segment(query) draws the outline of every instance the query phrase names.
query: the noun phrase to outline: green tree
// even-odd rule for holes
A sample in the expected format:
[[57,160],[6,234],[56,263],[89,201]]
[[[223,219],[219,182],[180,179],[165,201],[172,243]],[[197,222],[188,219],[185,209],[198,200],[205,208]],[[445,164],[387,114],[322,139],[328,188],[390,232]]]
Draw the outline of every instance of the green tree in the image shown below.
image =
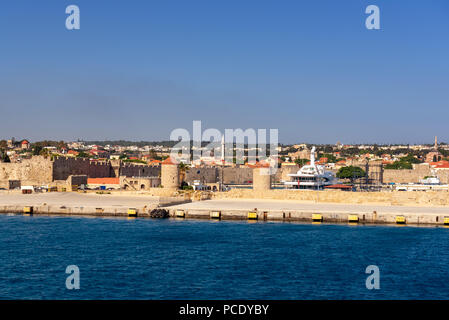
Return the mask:
[[411,154],[407,155],[408,156],[403,157],[391,164],[387,164],[384,169],[393,169],[397,170],[406,169],[411,169],[413,168],[413,164],[420,163],[422,162]]
[[362,168],[354,166],[347,166],[339,169],[336,175],[338,178],[343,179],[350,179],[351,183],[353,183],[355,179],[358,179],[366,176],[366,173]]
[[186,164],[182,162],[180,162],[179,165],[179,170],[182,172],[184,172],[189,170],[189,166]]
[[0,150],[0,153],[1,161],[7,163],[11,162],[9,157],[5,151],[4,150]]
[[322,154],[324,155],[320,155],[318,158],[318,159],[322,157],[323,157],[327,158],[329,163],[333,163],[337,162],[337,158],[332,154]]
[[154,149],[151,149],[149,152],[149,154],[151,158],[151,159],[160,160],[160,157],[159,157]]
[[305,159],[299,159],[299,158],[295,160],[295,163],[300,166],[302,167],[303,166],[309,162],[311,160]]
[[90,157],[88,153],[81,151],[80,151],[76,157],[81,158],[88,158]]
[[413,163],[415,164],[420,163],[422,162],[411,154],[409,154],[406,156],[401,158],[400,161],[405,162]]
[[40,155],[40,154],[43,149],[44,148],[40,145],[35,145],[32,152],[32,155]]
[[395,161],[394,163],[385,165],[385,169],[393,169],[397,170],[406,169],[412,169],[413,167],[411,163],[404,161]]

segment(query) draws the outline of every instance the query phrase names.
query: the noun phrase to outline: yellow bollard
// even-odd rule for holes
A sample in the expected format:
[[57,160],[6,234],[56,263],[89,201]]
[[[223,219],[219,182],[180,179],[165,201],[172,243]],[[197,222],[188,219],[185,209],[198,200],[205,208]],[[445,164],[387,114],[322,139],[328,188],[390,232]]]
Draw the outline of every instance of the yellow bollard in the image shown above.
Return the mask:
[[32,215],[33,213],[33,207],[29,206],[27,206],[23,208],[23,213],[28,215]]
[[353,223],[357,223],[359,222],[359,218],[358,215],[349,215],[348,218],[348,222]]
[[185,218],[185,211],[183,210],[176,210],[175,212],[175,216],[179,218]]
[[257,212],[253,211],[249,212],[248,213],[248,220],[257,220],[258,218]]
[[128,213],[128,217],[137,217],[137,209],[135,208],[129,208],[127,212]]
[[399,224],[406,224],[406,220],[404,216],[396,216],[396,223]]
[[210,218],[213,219],[221,219],[221,212],[219,211],[212,211],[210,214]]
[[322,222],[323,220],[323,218],[321,214],[312,214],[312,221],[315,222]]

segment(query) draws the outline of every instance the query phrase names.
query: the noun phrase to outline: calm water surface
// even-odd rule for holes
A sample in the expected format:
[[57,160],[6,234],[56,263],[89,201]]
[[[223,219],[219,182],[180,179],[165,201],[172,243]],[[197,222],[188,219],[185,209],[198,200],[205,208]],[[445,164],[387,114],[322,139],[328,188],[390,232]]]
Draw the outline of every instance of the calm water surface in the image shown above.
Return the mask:
[[[212,221],[93,218],[79,217],[28,217],[17,215],[0,215],[0,299],[449,299],[449,229],[432,227],[356,226],[321,224],[262,223]],[[80,268],[81,290],[67,290],[65,286],[67,265],[76,265]],[[365,268],[369,265],[378,265],[381,273],[380,290],[367,290]]]

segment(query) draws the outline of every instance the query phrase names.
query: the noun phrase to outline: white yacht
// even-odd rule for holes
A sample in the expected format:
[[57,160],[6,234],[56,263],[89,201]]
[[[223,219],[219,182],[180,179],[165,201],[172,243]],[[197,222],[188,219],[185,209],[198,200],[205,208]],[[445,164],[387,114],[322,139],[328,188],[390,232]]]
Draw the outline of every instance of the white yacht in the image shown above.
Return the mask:
[[420,180],[420,183],[426,185],[440,185],[441,183],[439,178],[435,176],[431,176],[427,177],[423,178],[425,179]]
[[313,147],[311,151],[310,161],[310,165],[303,165],[297,173],[293,174],[288,174],[288,176],[293,177],[292,181],[285,181],[284,183],[288,188],[299,189],[311,189],[318,190],[322,189],[326,186],[338,184],[339,182],[334,173],[329,171],[325,171],[324,166],[315,164],[315,147]]

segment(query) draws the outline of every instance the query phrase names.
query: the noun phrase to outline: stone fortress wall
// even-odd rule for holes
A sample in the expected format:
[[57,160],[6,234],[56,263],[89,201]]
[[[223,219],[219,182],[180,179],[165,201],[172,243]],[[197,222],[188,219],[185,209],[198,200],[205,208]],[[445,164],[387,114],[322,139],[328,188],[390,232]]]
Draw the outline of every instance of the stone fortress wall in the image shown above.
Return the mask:
[[159,167],[144,165],[128,163],[123,163],[120,167],[119,176],[134,177],[159,177],[161,172],[161,168]]
[[89,159],[83,158],[56,157],[52,162],[53,172],[53,180],[65,180],[71,175],[86,175],[91,178],[98,178],[111,177],[111,167],[109,162],[91,162]]
[[0,162],[0,187],[4,188],[8,188],[10,180],[17,180],[22,182],[22,185],[31,184],[44,184],[53,181],[53,164],[50,158],[42,156],[36,156],[31,159],[25,159],[20,162],[14,163],[6,163]]
[[156,177],[160,176],[160,168],[141,164],[105,161],[91,161],[85,158],[57,157],[34,156],[29,159],[24,159],[16,163],[6,163],[0,162],[0,187],[7,188],[10,180],[20,180],[22,185],[44,185],[56,181],[62,181],[66,180],[73,175],[85,175],[90,178],[99,178],[125,176],[128,177]]
[[[187,169],[185,177],[185,181],[191,183],[195,180],[199,180],[203,183],[216,183],[220,182],[222,171],[221,167],[209,167],[206,166],[202,167],[194,167]],[[249,181],[253,181],[253,169],[246,167],[223,167],[223,180],[224,184],[247,184]],[[278,169],[272,178],[272,182],[278,182],[282,180],[289,180],[288,174],[295,173],[299,170],[299,166],[289,166],[285,167],[279,168]]]
[[[57,180],[62,181],[73,175],[85,175],[91,178],[116,177],[122,176],[129,177],[161,177],[161,167],[130,163],[125,163],[119,160],[103,161],[92,161],[83,158],[61,157],[54,158],[41,156],[34,156],[30,159],[24,159],[16,163],[0,163],[0,188],[8,188],[9,182],[14,180],[21,181],[21,185],[41,185],[50,183]],[[195,180],[199,180],[204,183],[216,183],[220,181],[222,172],[225,184],[246,184],[253,179],[253,168],[243,167],[215,167],[205,166],[200,168],[191,167],[185,173],[185,181],[191,183]],[[384,169],[382,173],[383,183],[417,183],[421,180],[436,173],[443,184],[449,184],[449,170],[432,170],[428,164],[416,164],[412,170],[402,170]],[[292,165],[280,167],[272,178],[272,182],[279,182],[283,180],[289,180],[288,174],[296,172],[300,167]],[[364,167],[363,163],[358,166]]]
[[440,180],[442,184],[449,184],[449,170],[445,169],[438,169],[432,170],[428,163],[424,163],[422,164],[417,164],[413,165],[413,169],[406,169],[398,170],[388,169],[384,169],[384,183],[392,183],[390,182],[399,183],[418,183],[427,176],[431,176],[436,175]]
[[449,205],[449,192],[433,191],[422,192],[420,191],[398,192],[385,191],[377,192],[350,192],[335,190],[328,190],[319,192],[312,190],[272,190],[233,189],[227,192],[212,193],[212,199],[241,199],[290,200],[302,202],[317,203],[332,203],[355,204],[368,204],[387,205],[410,206],[445,206]]

